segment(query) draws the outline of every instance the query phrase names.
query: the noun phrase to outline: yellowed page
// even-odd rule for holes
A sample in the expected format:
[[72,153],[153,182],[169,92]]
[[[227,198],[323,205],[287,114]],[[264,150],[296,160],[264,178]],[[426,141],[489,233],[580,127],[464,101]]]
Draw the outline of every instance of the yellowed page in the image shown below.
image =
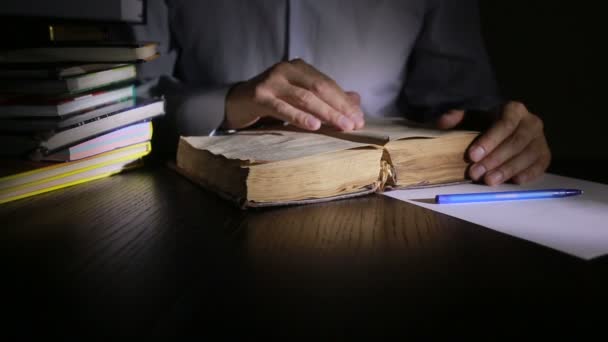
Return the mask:
[[234,134],[225,136],[201,137],[181,137],[196,149],[207,150],[213,154],[223,156],[227,158],[259,163],[286,160],[304,157],[360,147],[371,146],[367,144],[363,144],[312,133],[305,133],[286,131],[265,131],[261,132],[249,131],[244,131]]

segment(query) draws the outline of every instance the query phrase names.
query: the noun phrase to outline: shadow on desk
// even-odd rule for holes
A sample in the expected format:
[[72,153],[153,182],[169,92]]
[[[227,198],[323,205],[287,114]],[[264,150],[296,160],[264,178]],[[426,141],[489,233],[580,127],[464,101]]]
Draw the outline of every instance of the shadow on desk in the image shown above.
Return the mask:
[[529,328],[571,333],[592,323],[586,311],[602,301],[607,277],[605,263],[588,263],[537,245],[380,195],[321,204],[243,211],[192,184],[167,169],[152,167],[1,206],[0,256],[3,273],[2,302],[12,318],[4,323],[21,337],[40,333],[78,339],[129,337],[208,337],[217,332],[224,337],[294,337],[348,339],[353,337],[422,336],[445,329],[451,333],[480,332],[479,327],[517,333]]

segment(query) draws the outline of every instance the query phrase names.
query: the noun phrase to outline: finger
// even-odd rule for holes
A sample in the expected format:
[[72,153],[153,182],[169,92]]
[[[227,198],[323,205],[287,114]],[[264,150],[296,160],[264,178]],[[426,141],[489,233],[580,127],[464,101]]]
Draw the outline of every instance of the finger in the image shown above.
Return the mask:
[[550,163],[550,156],[546,155],[542,157],[537,162],[527,169],[521,172],[513,178],[513,181],[518,184],[523,184],[537,179],[545,172],[548,167]]
[[535,142],[535,143],[530,144],[520,153],[519,153],[509,160],[495,168],[488,168],[489,172],[484,177],[485,183],[489,185],[497,185],[509,180],[523,171],[529,168],[539,161],[541,156],[539,153],[539,143]]
[[268,115],[292,124],[298,127],[309,130],[316,130],[320,128],[321,122],[314,116],[299,109],[280,99],[275,97],[275,98],[270,99],[264,104],[272,110]]
[[520,125],[512,135],[507,138],[487,156],[477,163],[482,164],[486,170],[492,170],[503,164],[520,153],[529,146],[533,139],[538,137],[538,133],[532,125]]
[[[293,106],[307,113],[314,115],[323,122],[330,124],[342,130],[349,131],[356,128],[355,120],[351,120],[320,99],[314,94],[306,89],[287,84],[278,91],[277,96],[281,99],[287,102]],[[364,119],[356,117],[355,119],[360,122]]]
[[450,110],[450,111],[440,116],[436,124],[439,129],[450,129],[454,127],[460,123],[463,119],[465,114],[465,110]]
[[289,63],[297,67],[288,69],[286,73],[289,82],[296,86],[299,86],[308,89],[321,99],[338,111],[349,118],[357,116],[362,117],[363,115],[359,106],[353,103],[343,90],[339,87],[335,81],[300,59],[297,59]]
[[[357,92],[351,91],[347,91],[346,93],[349,97],[354,103],[354,104],[360,108],[361,104],[361,97],[359,93]],[[361,111],[356,114],[360,115],[361,120],[354,119],[355,123],[355,129],[360,129],[364,127],[365,123],[364,117],[364,113]]]
[[469,158],[474,162],[478,162],[491,152],[498,146],[518,128],[523,117],[528,113],[522,103],[512,102],[507,105],[501,119],[496,122],[490,129],[479,137],[476,142],[473,143],[469,149]]
[[346,91],[347,96],[353,101],[355,105],[360,107],[361,103],[361,97],[359,93],[354,91]]

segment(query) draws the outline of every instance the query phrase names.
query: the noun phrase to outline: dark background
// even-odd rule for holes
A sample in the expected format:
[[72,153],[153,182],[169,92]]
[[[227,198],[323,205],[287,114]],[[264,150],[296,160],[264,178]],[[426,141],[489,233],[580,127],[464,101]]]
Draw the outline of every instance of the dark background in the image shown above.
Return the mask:
[[603,172],[600,168],[608,158],[605,140],[606,111],[603,105],[605,96],[599,92],[604,86],[600,74],[602,68],[597,57],[600,40],[594,36],[600,36],[598,21],[594,17],[601,12],[598,5],[592,5],[588,2],[554,1],[537,0],[533,1],[510,0],[505,1],[480,0],[483,32],[487,47],[502,91],[507,97],[524,102],[530,110],[543,118],[547,137],[553,153],[552,170],[565,171],[575,176],[601,179]]
[[[585,314],[605,302],[605,263],[584,264],[539,246],[469,225],[450,217],[426,216],[427,212],[381,196],[326,205],[254,213],[244,220],[207,194],[163,170],[157,176],[141,173],[69,189],[58,196],[39,196],[24,207],[4,206],[3,236],[4,285],[25,284],[21,292],[3,291],[7,296],[19,301],[34,288],[42,287],[10,311],[12,303],[4,305],[10,314],[28,326],[7,326],[24,334],[54,334],[69,323],[63,315],[49,316],[61,308],[86,320],[92,317],[106,318],[108,326],[125,332],[157,328],[146,319],[154,315],[154,321],[169,317],[202,329],[219,320],[218,329],[231,333],[249,312],[238,311],[240,298],[254,298],[244,306],[262,315],[246,317],[258,329],[275,329],[293,317],[288,315],[270,321],[284,311],[297,310],[303,330],[312,322],[332,327],[351,318],[351,326],[370,327],[366,318],[380,311],[382,304],[396,309],[388,323],[397,329],[422,322],[454,321],[458,326],[420,325],[426,334],[441,330],[453,334],[471,327],[482,333],[522,335],[526,329],[543,329],[543,333],[573,329],[582,334],[601,320],[601,315]],[[554,1],[481,0],[484,37],[502,89],[509,98],[521,100],[545,120],[546,132],[554,154],[553,170],[564,170],[574,176],[606,180],[601,163],[607,160],[603,84],[597,46],[603,43],[594,13],[600,9]],[[73,327],[82,330],[107,324],[102,319]],[[364,231],[369,231],[369,222],[373,222],[373,244],[367,248]],[[197,322],[193,317],[207,312],[218,320]],[[323,232],[318,240],[306,240],[309,232]],[[290,287],[304,296],[289,301]],[[244,263],[249,252],[254,256],[252,265]],[[56,204],[76,215],[65,215]],[[19,30],[2,30],[8,37]],[[525,324],[509,325],[513,318]],[[57,331],[36,324],[39,320]],[[32,215],[30,208],[45,209]],[[282,291],[273,291],[282,281]],[[233,294],[225,304],[226,292]],[[457,311],[435,309],[456,307]],[[339,247],[327,252],[334,242]],[[318,307],[331,309],[316,313]],[[51,309],[38,311],[40,305]]]

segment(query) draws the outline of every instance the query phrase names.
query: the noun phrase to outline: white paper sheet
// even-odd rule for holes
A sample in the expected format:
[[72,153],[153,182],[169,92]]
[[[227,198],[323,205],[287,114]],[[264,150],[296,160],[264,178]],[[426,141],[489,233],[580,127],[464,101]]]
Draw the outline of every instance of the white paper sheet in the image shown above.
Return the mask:
[[[527,240],[588,260],[608,253],[608,185],[550,174],[546,174],[542,179],[522,186],[511,184],[505,184],[495,187],[473,184],[458,185],[412,190],[400,190],[385,192],[385,195],[474,223],[504,233]],[[433,204],[435,195],[441,194],[536,189],[544,188],[572,188],[584,190],[584,195],[565,198],[458,204]]]

